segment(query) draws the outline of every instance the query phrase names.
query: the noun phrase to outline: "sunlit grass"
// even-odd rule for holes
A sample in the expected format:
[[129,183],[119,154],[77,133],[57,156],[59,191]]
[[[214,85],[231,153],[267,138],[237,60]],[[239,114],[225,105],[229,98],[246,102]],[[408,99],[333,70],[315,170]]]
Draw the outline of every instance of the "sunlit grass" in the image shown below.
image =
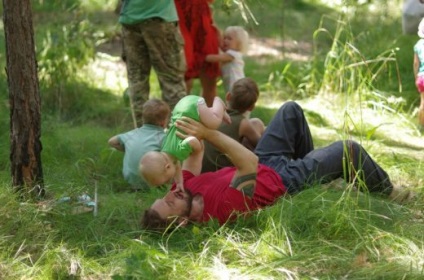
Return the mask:
[[[275,111],[285,100],[294,99],[304,107],[317,148],[338,139],[354,139],[360,142],[390,175],[394,182],[409,185],[417,194],[417,199],[405,205],[394,204],[385,198],[361,192],[341,181],[330,187],[314,186],[295,196],[281,199],[273,206],[253,213],[250,217],[219,227],[216,222],[180,228],[167,235],[158,235],[139,229],[141,211],[165,193],[166,189],[153,189],[149,192],[131,193],[121,174],[123,154],[107,146],[108,137],[132,128],[131,117],[123,93],[127,85],[125,66],[118,55],[97,54],[94,60],[77,71],[78,75],[58,88],[63,93],[61,114],[49,112],[56,107],[57,92],[48,87],[41,90],[43,102],[42,157],[47,197],[40,201],[20,201],[10,188],[9,133],[0,133],[0,212],[3,218],[0,222],[0,278],[5,279],[341,279],[419,279],[423,277],[424,186],[423,137],[416,128],[416,120],[411,112],[414,104],[407,92],[399,93],[399,76],[386,74],[398,63],[403,89],[414,89],[402,76],[411,72],[410,49],[406,51],[412,39],[400,38],[401,49],[393,53],[384,51],[394,49],[397,40],[387,41],[387,32],[376,35],[370,25],[365,29],[359,25],[351,29],[341,23],[339,31],[332,17],[326,17],[319,34],[312,40],[323,14],[334,14],[335,10],[322,6],[316,8],[307,1],[293,2],[282,15],[282,1],[251,1],[259,26],[249,25],[252,36],[298,41],[291,50],[308,58],[304,61],[288,55],[288,49],[276,47],[284,56],[253,56],[246,58],[246,73],[259,82],[261,97],[252,115],[269,122]],[[72,212],[77,205],[75,198],[84,193],[93,196],[97,184],[99,199],[99,210],[96,216],[92,212],[76,215]],[[97,23],[115,22],[111,12],[113,2],[87,1],[80,6],[90,12],[100,10],[111,18],[100,18]],[[3,132],[9,128],[8,107],[6,82],[3,74],[1,80],[0,127]],[[240,23],[235,15],[228,17],[216,12],[221,25]],[[50,6],[36,6],[44,9],[75,5],[74,1],[52,1]],[[157,77],[151,73],[152,96],[161,97]],[[381,22],[377,28],[388,28],[390,35],[400,28]],[[358,27],[364,29],[358,37],[351,36]],[[65,196],[72,197],[71,202],[57,202]],[[108,34],[117,26],[107,26],[104,35]],[[276,22],[285,23],[284,29],[274,27]],[[376,73],[385,77],[379,80]],[[381,80],[387,87],[381,88]]]

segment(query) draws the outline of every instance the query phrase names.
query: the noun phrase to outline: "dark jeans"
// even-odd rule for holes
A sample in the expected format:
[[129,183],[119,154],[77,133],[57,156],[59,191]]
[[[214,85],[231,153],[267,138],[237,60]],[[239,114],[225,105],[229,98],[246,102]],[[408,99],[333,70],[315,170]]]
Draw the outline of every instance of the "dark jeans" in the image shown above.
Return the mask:
[[306,185],[312,185],[318,183],[326,183],[338,178],[343,178],[349,182],[364,182],[370,192],[379,192],[389,195],[393,187],[387,174],[370,156],[359,144],[353,141],[337,141],[325,147],[314,150],[312,137],[302,109],[297,103],[290,101],[280,107],[275,116],[268,126],[255,150],[260,162],[274,169],[281,177],[290,194],[296,193],[304,189]]

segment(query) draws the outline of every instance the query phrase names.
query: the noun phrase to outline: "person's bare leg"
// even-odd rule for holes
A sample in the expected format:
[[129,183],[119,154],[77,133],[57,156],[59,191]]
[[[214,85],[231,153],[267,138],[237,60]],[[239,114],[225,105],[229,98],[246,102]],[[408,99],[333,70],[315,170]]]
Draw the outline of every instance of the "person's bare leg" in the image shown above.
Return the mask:
[[396,202],[401,203],[406,203],[414,199],[415,195],[415,194],[409,187],[397,184],[393,184],[393,189],[389,196],[389,199]]
[[191,92],[193,85],[193,79],[185,79],[186,88],[187,92],[187,94],[191,94]]
[[218,97],[215,97],[213,101],[212,107],[208,107],[205,103],[198,103],[198,110],[200,118],[201,123],[207,127],[213,129],[217,129],[223,120],[228,123],[232,121],[226,111],[226,107],[224,101]]
[[209,77],[205,74],[203,70],[200,73],[200,81],[202,89],[202,95],[204,98],[208,107],[211,107],[213,104],[215,96],[217,96],[217,87],[216,82],[217,84],[217,78],[213,78]]
[[420,95],[420,105],[418,115],[419,121],[420,126],[421,124],[421,128],[424,128],[424,92],[421,92]]

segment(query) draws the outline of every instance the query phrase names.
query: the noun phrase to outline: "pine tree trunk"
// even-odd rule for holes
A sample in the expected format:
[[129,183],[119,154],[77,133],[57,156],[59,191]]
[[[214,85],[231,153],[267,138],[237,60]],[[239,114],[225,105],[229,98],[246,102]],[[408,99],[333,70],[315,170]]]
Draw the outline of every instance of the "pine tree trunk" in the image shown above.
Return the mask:
[[43,183],[43,176],[41,160],[41,153],[42,147],[40,139],[41,133],[41,108],[39,88],[32,21],[31,0],[3,0],[4,16],[4,27],[6,46],[6,53],[7,63],[6,68],[9,92],[10,110],[10,141],[11,145],[10,156],[11,164],[12,186],[23,194],[40,195],[44,194]]

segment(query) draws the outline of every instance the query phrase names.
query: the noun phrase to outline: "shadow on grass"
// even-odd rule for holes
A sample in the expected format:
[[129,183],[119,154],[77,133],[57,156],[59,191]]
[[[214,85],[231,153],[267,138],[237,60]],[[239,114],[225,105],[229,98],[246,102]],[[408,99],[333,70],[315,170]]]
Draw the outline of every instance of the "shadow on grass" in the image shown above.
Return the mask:
[[[258,211],[249,216],[220,227],[215,221],[204,225],[191,225],[186,228],[180,228],[164,235],[142,232],[135,246],[138,247],[127,256],[123,272],[118,275],[124,277],[135,277],[145,275],[153,276],[165,279],[172,276],[176,268],[187,277],[193,277],[203,269],[211,273],[214,258],[221,258],[225,260],[225,268],[242,267],[244,272],[249,271],[249,266],[255,267],[255,271],[267,266],[266,272],[270,273],[269,267],[283,262],[285,268],[306,275],[336,276],[340,275],[362,275],[368,273],[370,265],[385,265],[374,259],[374,252],[368,248],[382,235],[406,235],[398,230],[398,226],[407,216],[407,210],[388,203],[384,198],[374,197],[364,194],[348,193],[338,190],[323,190],[318,187],[307,190],[293,197],[282,198],[274,205]],[[395,263],[387,262],[396,275],[418,275],[422,272]],[[367,256],[366,265],[362,266],[351,260],[361,257],[365,250]],[[267,259],[265,264],[256,257],[256,253]],[[306,259],[311,260],[311,266],[304,263]],[[314,268],[317,264],[323,268],[318,271]],[[335,254],[346,258],[332,258]],[[266,256],[260,252],[267,252]]]

